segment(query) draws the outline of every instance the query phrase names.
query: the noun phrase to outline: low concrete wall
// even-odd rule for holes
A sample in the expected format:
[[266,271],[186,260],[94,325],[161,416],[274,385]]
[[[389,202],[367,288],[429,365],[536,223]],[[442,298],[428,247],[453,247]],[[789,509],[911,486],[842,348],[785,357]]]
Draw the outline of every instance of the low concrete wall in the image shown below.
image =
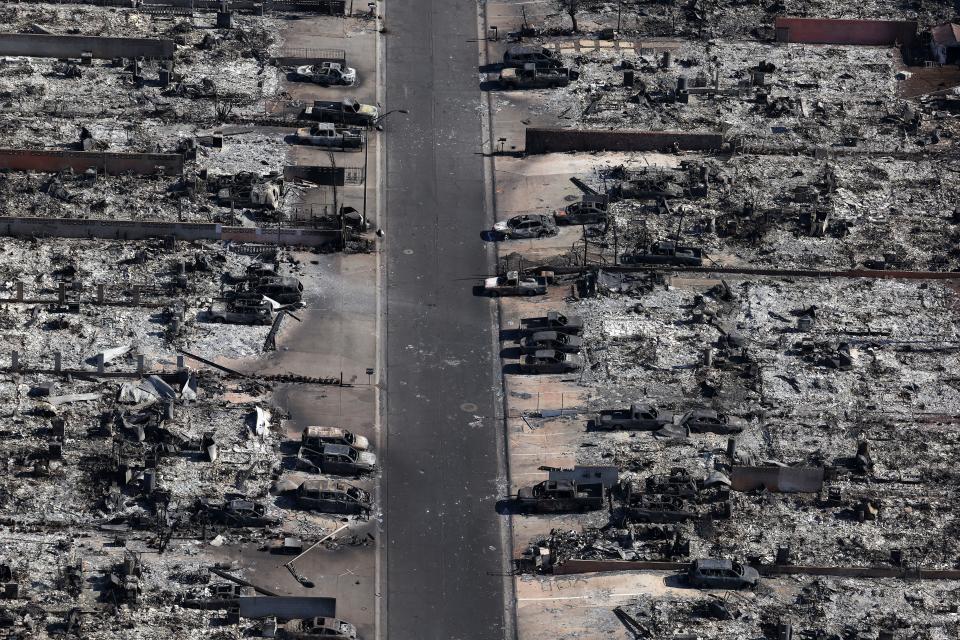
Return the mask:
[[623,571],[674,571],[685,570],[690,563],[659,562],[649,561],[601,560],[567,560],[561,564],[554,566],[552,571],[553,575],[561,575]]
[[340,242],[340,231],[289,228],[280,230],[240,227],[225,227],[219,224],[205,223],[168,223],[164,222],[20,217],[0,217],[0,235],[19,237],[39,237],[89,238],[135,240],[173,236],[183,241],[206,240],[316,247],[337,247]]
[[72,151],[47,151],[20,149],[0,149],[0,169],[28,171],[54,172],[71,169],[79,173],[95,167],[98,172],[113,175],[129,172],[144,175],[153,175],[161,172],[167,175],[178,175],[182,173],[184,161],[182,154],[118,153]]
[[578,151],[663,151],[673,149],[675,144],[682,150],[696,150],[701,151],[720,150],[724,141],[721,133],[704,133],[657,131],[571,129],[527,127],[525,148],[526,154],[536,154]]
[[824,19],[789,17],[776,17],[775,22],[776,38],[777,42],[796,43],[858,45],[878,46],[899,44],[910,45],[916,41],[918,24],[913,21]]
[[[275,10],[300,11],[330,15],[344,15],[346,10],[346,0],[231,0],[229,4],[232,11],[254,11],[259,7],[266,11]],[[142,4],[151,7],[171,7],[193,11],[203,11],[210,12],[220,10],[221,0],[142,0]],[[81,4],[103,6],[112,6],[130,9],[132,4],[131,0],[71,0],[70,4]],[[45,3],[50,0],[18,0],[22,2]],[[358,8],[366,9],[366,4],[364,4]]]
[[84,53],[91,53],[94,58],[102,59],[125,58],[172,58],[177,47],[171,39],[120,38],[91,36],[0,33],[0,55],[63,58],[78,58]]
[[242,243],[255,243],[319,247],[335,246],[339,244],[341,232],[337,230],[318,230],[302,228],[283,228],[279,229],[239,227],[223,227],[219,239]]
[[[761,575],[818,575],[843,577],[891,578],[937,580],[953,580],[960,579],[960,570],[893,567],[842,567],[787,565],[753,565]],[[557,575],[627,571],[686,571],[690,563],[611,560],[568,560],[563,563],[553,567],[552,574]]]

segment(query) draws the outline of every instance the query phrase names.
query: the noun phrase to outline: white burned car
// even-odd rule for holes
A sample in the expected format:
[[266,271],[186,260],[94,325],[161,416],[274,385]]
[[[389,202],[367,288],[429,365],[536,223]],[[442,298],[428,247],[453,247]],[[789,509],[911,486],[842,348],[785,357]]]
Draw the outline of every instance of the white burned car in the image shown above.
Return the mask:
[[346,445],[361,451],[369,450],[369,441],[366,437],[355,434],[343,428],[322,426],[308,426],[302,433],[301,437],[302,445],[315,450],[321,450],[323,445],[330,444]]
[[297,67],[296,72],[297,76],[323,86],[330,86],[334,85],[345,86],[353,86],[356,82],[356,70],[339,63],[331,62],[324,62],[314,65],[305,65]]

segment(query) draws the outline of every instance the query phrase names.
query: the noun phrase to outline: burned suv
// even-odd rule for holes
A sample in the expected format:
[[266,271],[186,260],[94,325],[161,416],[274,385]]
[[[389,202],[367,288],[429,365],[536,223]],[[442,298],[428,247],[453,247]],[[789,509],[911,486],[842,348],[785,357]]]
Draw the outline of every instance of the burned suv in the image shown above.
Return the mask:
[[529,64],[534,64],[539,68],[555,68],[562,67],[562,60],[550,50],[540,46],[515,45],[510,47],[505,53],[503,59],[504,67],[522,68]]

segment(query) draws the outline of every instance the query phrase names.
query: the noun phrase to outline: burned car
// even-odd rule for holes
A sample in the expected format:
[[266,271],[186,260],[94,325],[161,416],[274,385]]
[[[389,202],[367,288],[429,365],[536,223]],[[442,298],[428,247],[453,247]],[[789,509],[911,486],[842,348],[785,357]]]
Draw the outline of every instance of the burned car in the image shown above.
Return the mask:
[[759,584],[760,578],[758,571],[751,567],[734,562],[728,559],[711,559],[698,559],[691,562],[687,574],[687,580],[690,585],[701,588],[738,589],[755,587]]
[[295,498],[297,506],[304,509],[334,514],[361,515],[369,513],[371,508],[370,494],[364,490],[344,482],[333,480],[306,480],[296,489]]
[[747,423],[740,418],[715,411],[706,409],[696,409],[686,413],[679,422],[688,428],[691,433],[715,433],[723,435],[728,434],[736,434],[742,432]]
[[317,468],[322,473],[341,475],[358,475],[373,472],[376,468],[376,456],[371,452],[359,450],[351,446],[334,444],[324,444],[320,450],[305,446],[300,447],[299,458],[309,466]]
[[554,217],[558,225],[579,225],[606,224],[608,220],[608,215],[609,198],[604,195],[590,195],[582,197],[581,201],[572,203],[554,213]]
[[281,519],[267,515],[266,507],[259,503],[244,499],[233,499],[225,501],[217,501],[205,498],[198,498],[195,507],[196,516],[204,521],[229,527],[243,528],[248,527],[265,527],[274,526],[280,523]]
[[217,323],[248,325],[268,325],[272,323],[274,318],[272,305],[263,300],[262,296],[257,296],[258,300],[252,300],[244,298],[238,298],[224,302],[217,302],[210,305],[207,310],[206,317],[210,322]]
[[316,639],[331,640],[355,640],[357,636],[357,631],[354,625],[336,618],[315,617],[306,619],[297,619],[286,622],[281,631],[276,635],[280,638],[288,640],[312,640]]
[[284,305],[297,303],[301,301],[303,292],[303,287],[299,280],[289,277],[272,277],[260,279],[256,284],[252,286],[252,290],[256,293],[269,298],[274,301]]
[[541,331],[554,331],[569,334],[579,334],[583,327],[583,321],[581,317],[577,316],[569,316],[557,311],[548,311],[545,316],[525,318],[520,321],[520,330],[527,335]]
[[558,231],[557,225],[550,216],[538,214],[524,214],[512,217],[508,220],[495,223],[493,230],[495,235],[503,239],[518,239],[541,238],[556,235]]
[[581,367],[581,360],[577,355],[550,349],[543,349],[522,357],[519,363],[521,373],[536,374],[559,374],[579,371]]
[[649,404],[631,404],[629,408],[623,409],[604,410],[599,412],[593,423],[593,427],[597,429],[613,430],[615,429],[656,431],[673,422],[675,414],[661,411]]
[[314,101],[313,105],[305,108],[301,114],[301,119],[369,127],[375,125],[380,117],[380,111],[378,107],[361,103],[354,99],[348,98],[341,101]]
[[301,434],[301,445],[318,450],[327,444],[335,444],[346,445],[361,451],[369,450],[369,441],[366,437],[355,434],[348,430],[336,427],[316,426],[308,426]]
[[605,492],[602,484],[598,483],[584,484],[579,484],[572,480],[546,480],[530,487],[521,487],[514,502],[516,510],[529,513],[585,512],[601,509],[604,504]]
[[303,65],[296,68],[295,77],[299,79],[315,83],[324,86],[351,86],[355,84],[357,78],[356,69],[348,67],[340,63],[326,61],[313,65]]
[[582,339],[578,336],[555,331],[540,331],[520,339],[520,351],[525,354],[534,353],[540,350],[549,349],[571,353],[578,353],[582,347]]

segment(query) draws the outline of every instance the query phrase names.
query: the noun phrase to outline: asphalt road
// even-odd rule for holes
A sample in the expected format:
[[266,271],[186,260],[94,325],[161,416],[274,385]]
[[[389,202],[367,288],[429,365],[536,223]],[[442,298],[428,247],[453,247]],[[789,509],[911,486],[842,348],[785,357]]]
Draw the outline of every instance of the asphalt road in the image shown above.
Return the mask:
[[500,382],[493,363],[490,301],[471,295],[478,277],[491,273],[491,256],[479,233],[490,225],[484,207],[477,35],[477,7],[474,0],[409,0],[388,5],[385,25],[386,109],[407,109],[410,115],[394,114],[386,121],[385,228],[384,359],[383,452],[385,456],[381,490],[385,530],[381,571],[382,584],[381,636],[393,640],[479,640],[505,637],[503,551],[496,505],[498,472],[497,405]]

